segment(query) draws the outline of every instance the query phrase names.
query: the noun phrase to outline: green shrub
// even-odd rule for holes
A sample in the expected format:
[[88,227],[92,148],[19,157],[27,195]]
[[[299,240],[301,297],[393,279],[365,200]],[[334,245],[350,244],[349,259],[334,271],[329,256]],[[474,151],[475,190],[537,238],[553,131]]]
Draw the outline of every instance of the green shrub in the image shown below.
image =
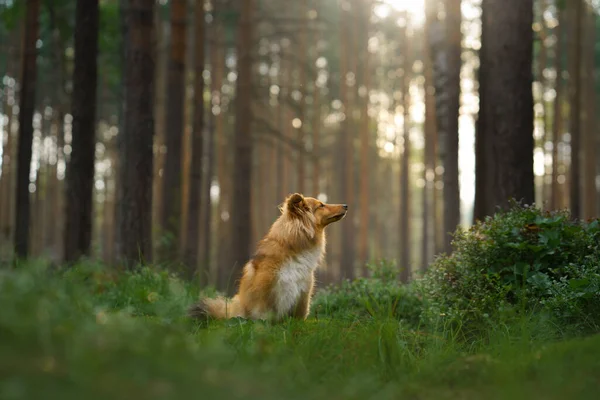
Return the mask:
[[372,264],[367,264],[367,268],[371,271],[371,277],[362,277],[351,281],[347,280],[338,285],[331,285],[317,292],[312,304],[312,314],[316,316],[324,316],[336,318],[392,317],[411,324],[418,324],[421,310],[421,301],[411,285],[402,285],[398,279],[398,271],[392,263],[384,261]]
[[[417,284],[419,292],[426,298],[427,305],[423,317],[430,323],[446,322],[474,327],[506,312],[512,313],[525,310],[529,312],[548,312],[562,324],[580,323],[584,319],[595,325],[592,310],[600,311],[598,284],[600,250],[599,246],[600,226],[597,220],[586,223],[572,220],[567,212],[544,212],[532,206],[513,205],[508,211],[504,211],[475,224],[467,231],[458,230],[455,234],[453,243],[455,251],[449,256],[444,255],[437,258],[427,273]],[[595,321],[600,321],[600,313],[596,312]]]

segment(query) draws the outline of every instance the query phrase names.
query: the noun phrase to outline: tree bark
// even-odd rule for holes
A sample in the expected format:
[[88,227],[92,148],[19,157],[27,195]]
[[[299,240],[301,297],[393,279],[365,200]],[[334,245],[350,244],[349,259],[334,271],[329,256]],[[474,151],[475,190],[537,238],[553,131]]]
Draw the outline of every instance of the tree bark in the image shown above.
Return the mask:
[[583,217],[587,219],[597,216],[596,209],[597,198],[596,179],[598,172],[596,168],[596,131],[597,127],[596,106],[596,88],[594,76],[595,72],[595,53],[596,31],[596,16],[594,10],[587,6],[585,14],[585,28],[586,32],[585,39],[585,77],[586,81],[583,87],[585,91],[585,106],[584,140],[583,138],[584,146],[583,153],[585,166],[584,171],[583,193],[584,191]]
[[410,95],[410,84],[412,72],[412,53],[410,43],[411,39],[408,34],[408,19],[405,15],[405,24],[403,28],[403,65],[402,88],[404,118],[403,135],[403,144],[404,150],[400,158],[400,211],[399,215],[400,221],[399,240],[400,256],[399,260],[400,274],[401,281],[405,283],[409,281],[411,276],[411,266],[410,227],[409,229],[410,215],[409,170],[411,149],[410,142],[410,113],[409,111],[411,102]]
[[447,59],[448,67],[447,88],[446,93],[448,97],[448,116],[447,129],[443,145],[445,157],[443,161],[444,169],[444,216],[445,244],[444,249],[447,254],[452,252],[452,235],[460,224],[459,170],[458,163],[459,137],[460,97],[461,44],[461,0],[448,0],[446,22],[446,31],[448,39]]
[[205,112],[204,97],[204,79],[203,75],[205,64],[205,24],[204,1],[198,1],[195,7],[195,54],[194,115],[191,153],[190,175],[191,181],[189,193],[188,204],[187,232],[184,259],[190,278],[194,275],[198,266],[200,235],[201,230],[200,223],[200,217],[202,206],[202,200],[201,196],[203,188],[203,165],[204,155],[203,151],[204,131],[204,116]]
[[[353,205],[353,178],[354,174],[353,161],[353,139],[351,119],[353,115],[353,108],[351,92],[348,81],[351,72],[353,73],[351,60],[354,46],[353,22],[356,11],[356,2],[352,2],[350,13],[343,10],[342,4],[341,42],[340,73],[341,77],[340,98],[343,105],[344,118],[341,124],[340,137],[340,167],[339,174],[341,194],[343,198],[342,202]],[[355,275],[354,266],[354,241],[353,218],[351,213],[349,218],[345,219],[347,224],[351,225],[341,231],[340,266],[340,271],[343,279],[353,279]]]
[[40,0],[29,0],[26,5],[25,26],[22,47],[23,54],[20,80],[21,86],[19,108],[19,128],[17,162],[16,192],[15,246],[15,258],[24,259],[28,257],[29,247],[30,205],[29,179],[32,154],[33,128],[33,117],[35,102],[37,70],[36,59],[37,54],[36,43],[38,39],[39,27]]
[[571,155],[570,178],[570,206],[571,216],[578,219],[582,217],[581,186],[581,161],[580,157],[581,149],[581,91],[581,80],[582,37],[584,0],[576,0],[574,14],[574,48],[573,69],[571,91],[571,113],[570,117],[571,131]]
[[563,112],[562,108],[563,94],[563,81],[562,74],[563,70],[561,58],[562,58],[564,46],[563,43],[563,29],[564,21],[563,12],[557,8],[557,14],[558,24],[555,29],[556,43],[554,61],[556,73],[555,84],[555,95],[553,112],[552,135],[552,159],[550,209],[556,209],[561,206],[560,195],[560,190],[558,180],[558,169],[559,165],[558,154],[558,145],[561,139],[563,126]]
[[92,219],[96,134],[95,136],[96,118],[97,66],[99,11],[98,0],[78,0],[76,7],[76,17],[74,38],[75,42],[75,56],[73,77],[72,108],[73,121],[72,134],[72,150],[69,165],[67,169],[65,190],[67,210],[64,249],[65,262],[73,262],[83,256],[89,256],[92,237]]
[[364,274],[366,274],[366,264],[369,258],[368,235],[370,226],[369,215],[370,208],[369,183],[369,117],[368,113],[369,101],[370,77],[370,57],[368,45],[369,37],[371,10],[371,4],[370,0],[360,10],[362,17],[363,32],[360,50],[363,58],[362,67],[362,88],[364,88],[363,95],[359,97],[361,107],[360,142],[361,140],[360,163],[360,226],[360,234],[358,246],[359,260],[361,266]]
[[486,64],[484,87],[485,93],[485,101],[483,110],[485,117],[484,133],[486,142],[486,182],[489,186],[489,198],[485,198],[489,208],[496,206],[505,209],[509,206],[511,198],[530,205],[534,200],[533,153],[533,103],[532,84],[533,0],[483,0],[484,13],[483,28],[487,40],[481,50]]
[[184,132],[185,64],[186,38],[186,0],[171,0],[171,50],[169,62],[166,113],[166,126],[165,139],[167,151],[165,159],[163,178],[162,211],[162,233],[169,236],[161,251],[161,259],[172,261],[177,260],[178,242],[180,231],[182,204],[182,169],[183,163],[182,144]]
[[[240,271],[250,255],[251,225],[251,209],[252,200],[251,196],[252,180],[252,147],[251,128],[253,116],[251,107],[252,99],[252,72],[254,43],[253,36],[254,0],[242,0],[236,47],[237,55],[238,75],[236,83],[236,94],[235,103],[236,117],[235,124],[233,194],[231,214],[232,220],[232,260],[228,267],[235,268],[236,272]],[[229,291],[235,290],[234,285],[229,285]]]
[[150,262],[152,257],[151,223],[152,211],[152,175],[148,172],[153,170],[154,102],[154,74],[155,70],[154,45],[153,3],[143,0],[121,0],[125,27],[124,38],[124,81],[123,130],[120,134],[119,146],[120,152],[118,201],[119,205],[117,249],[117,258],[131,268],[138,262],[144,263]]

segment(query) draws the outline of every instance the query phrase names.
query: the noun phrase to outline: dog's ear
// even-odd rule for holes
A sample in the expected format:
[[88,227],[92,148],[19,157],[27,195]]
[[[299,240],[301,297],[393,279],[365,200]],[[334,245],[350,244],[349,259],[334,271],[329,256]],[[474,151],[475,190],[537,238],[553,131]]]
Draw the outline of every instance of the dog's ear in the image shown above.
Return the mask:
[[302,195],[298,193],[295,193],[288,197],[287,204],[288,210],[293,211],[298,211],[303,210],[307,207],[306,206],[304,199]]

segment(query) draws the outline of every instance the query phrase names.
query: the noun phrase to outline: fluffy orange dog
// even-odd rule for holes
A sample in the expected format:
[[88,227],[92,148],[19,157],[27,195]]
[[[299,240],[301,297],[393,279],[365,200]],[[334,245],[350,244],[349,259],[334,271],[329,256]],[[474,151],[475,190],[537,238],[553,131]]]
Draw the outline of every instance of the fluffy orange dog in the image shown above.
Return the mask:
[[325,252],[326,242],[324,229],[327,225],[340,220],[345,216],[348,208],[345,204],[325,204],[314,198],[295,193],[287,198],[280,208],[282,213],[271,227],[268,233],[259,243],[254,257],[245,264],[238,292],[232,299],[218,298],[204,298],[190,308],[189,315],[193,317],[210,317],[220,319],[239,317],[254,319],[270,319],[279,320],[288,316],[304,319],[308,316],[314,284],[314,273]]

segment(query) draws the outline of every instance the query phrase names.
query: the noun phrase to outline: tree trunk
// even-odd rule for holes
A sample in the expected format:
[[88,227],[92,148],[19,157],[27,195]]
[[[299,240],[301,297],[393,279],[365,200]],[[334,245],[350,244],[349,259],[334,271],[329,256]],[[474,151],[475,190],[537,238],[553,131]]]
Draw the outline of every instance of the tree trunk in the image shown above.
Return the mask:
[[574,39],[574,50],[572,84],[570,85],[571,105],[571,113],[570,117],[571,131],[571,155],[570,178],[570,210],[573,218],[582,218],[581,201],[581,160],[580,158],[581,148],[580,144],[582,135],[581,134],[581,80],[582,36],[584,8],[583,0],[575,0],[574,25],[575,32]]
[[165,139],[167,151],[165,161],[163,177],[162,214],[162,234],[169,236],[161,251],[161,259],[172,261],[177,260],[178,242],[180,234],[182,194],[182,143],[184,131],[185,67],[186,35],[186,0],[171,0],[171,49],[168,72],[168,79],[166,113],[166,126]]
[[[155,84],[155,99],[154,103],[155,115],[154,160],[153,183],[153,234],[154,242],[158,242],[162,237],[163,233],[161,229],[162,219],[162,204],[164,173],[164,166],[166,151],[165,141],[166,111],[167,74],[168,70],[167,66],[169,59],[169,50],[168,46],[169,42],[167,33],[170,31],[169,22],[163,19],[160,12],[163,5],[156,1],[155,8],[155,18],[156,40],[157,46],[155,54],[156,59]],[[161,248],[154,248],[155,254],[160,252]]]
[[92,236],[92,219],[95,151],[96,139],[95,131],[96,123],[97,64],[98,42],[99,8],[98,0],[77,0],[74,41],[75,39],[75,56],[73,77],[72,108],[73,121],[72,134],[72,151],[66,178],[66,200],[67,206],[64,252],[65,262],[73,262],[83,256],[89,256]]
[[14,161],[13,154],[13,135],[12,131],[13,115],[13,106],[9,105],[9,93],[8,88],[5,88],[6,93],[6,99],[4,111],[7,115],[8,119],[5,133],[7,136],[3,144],[2,161],[2,175],[0,191],[0,196],[2,196],[2,208],[0,208],[0,214],[2,217],[0,221],[0,237],[3,243],[9,243],[11,235],[13,223],[12,205],[12,194],[13,178],[12,174]]
[[23,53],[22,60],[22,67],[20,79],[21,87],[19,107],[19,129],[17,161],[16,192],[15,249],[15,257],[23,259],[27,258],[29,250],[30,198],[29,185],[29,179],[32,154],[33,128],[33,117],[35,102],[37,76],[36,59],[37,53],[36,44],[38,39],[39,27],[40,0],[29,0],[26,5],[25,25],[22,48]]
[[405,17],[405,24],[403,28],[403,67],[402,88],[404,119],[403,134],[403,151],[400,158],[401,162],[400,169],[400,210],[399,214],[400,222],[399,238],[400,244],[400,259],[399,257],[400,277],[401,281],[405,283],[409,281],[411,276],[411,267],[410,263],[411,259],[410,234],[410,215],[409,170],[411,149],[410,142],[410,106],[411,102],[410,95],[410,86],[413,61],[409,35],[408,34],[408,18]]
[[211,231],[212,221],[212,208],[210,192],[214,175],[215,142],[216,124],[217,116],[212,108],[220,106],[220,91],[222,84],[222,73],[224,69],[224,53],[221,45],[219,41],[220,25],[214,17],[217,11],[213,3],[213,16],[211,28],[210,43],[211,89],[210,97],[212,106],[209,111],[210,119],[208,130],[208,134],[204,156],[206,163],[206,172],[203,184],[201,203],[202,208],[201,217],[201,235],[202,241],[201,246],[201,269],[207,276],[210,271],[211,240],[213,232]]
[[448,116],[447,129],[443,145],[445,157],[443,161],[444,171],[444,216],[445,244],[444,249],[447,254],[452,253],[452,236],[460,222],[460,202],[458,157],[459,143],[460,87],[461,53],[461,0],[448,0],[446,20],[446,29],[448,40],[447,58],[448,66],[447,87],[446,94],[448,98]]
[[[252,184],[251,180],[252,164],[252,139],[251,135],[252,115],[252,73],[254,42],[253,37],[254,0],[242,0],[236,47],[238,72],[235,103],[236,117],[235,123],[233,192],[231,213],[232,221],[232,260],[228,267],[240,271],[250,255],[251,223],[251,206],[252,202],[251,193]],[[230,291],[236,290],[234,286],[229,285]]]
[[[354,72],[350,66],[351,56],[354,46],[353,39],[353,15],[357,12],[355,1],[351,7],[351,15],[344,11],[342,4],[341,42],[340,73],[341,77],[340,98],[343,105],[344,118],[341,124],[340,137],[340,167],[339,174],[342,202],[353,205],[353,177],[354,173],[353,162],[353,140],[351,119],[353,109],[351,92],[349,88],[349,74]],[[341,231],[340,266],[340,271],[343,279],[353,279],[355,274],[354,267],[354,244],[353,217],[351,213],[346,220],[346,228]]]
[[194,120],[191,153],[190,177],[191,179],[188,202],[187,232],[184,259],[190,278],[195,274],[198,267],[199,255],[198,251],[201,231],[200,218],[202,203],[201,193],[203,188],[203,167],[204,115],[205,111],[204,98],[204,79],[203,75],[205,64],[205,24],[204,1],[198,1],[195,7],[195,28],[196,32],[195,39],[195,51]]
[[482,0],[485,11],[482,27],[488,40],[481,49],[486,66],[485,80],[483,84],[485,91],[485,101],[483,110],[485,117],[484,133],[486,142],[486,182],[489,186],[490,197],[485,199],[489,207],[508,208],[511,198],[531,205],[534,200],[533,155],[533,106],[532,83],[533,0],[512,0],[508,1],[492,0]]
[[364,274],[366,274],[366,264],[369,258],[368,235],[370,226],[369,215],[370,208],[369,183],[369,163],[369,117],[368,113],[369,101],[370,77],[371,71],[369,65],[370,58],[368,45],[370,29],[371,7],[370,0],[366,4],[358,10],[362,16],[362,37],[361,46],[358,51],[362,54],[363,59],[362,66],[362,86],[363,92],[359,94],[359,100],[361,104],[360,138],[361,142],[360,161],[360,234],[358,246],[358,258]]
[[152,252],[151,228],[152,206],[152,176],[148,171],[153,171],[154,99],[154,26],[153,22],[154,4],[143,0],[121,0],[125,27],[124,38],[124,104],[123,108],[124,122],[123,130],[120,135],[119,192],[119,208],[117,248],[117,258],[132,268],[136,262],[151,262]]
[[[435,234],[438,229],[435,222],[436,218],[436,196],[435,179],[436,175],[435,170],[436,165],[435,148],[436,126],[435,93],[433,85],[433,61],[431,48],[428,44],[429,40],[425,41],[424,52],[425,56],[424,65],[425,112],[424,131],[425,144],[424,151],[424,161],[425,165],[423,178],[425,182],[423,189],[422,208],[422,221],[423,227],[421,249],[421,269],[425,270],[431,261],[431,243],[435,249]],[[433,23],[437,17],[437,9],[431,6],[431,1],[426,1],[426,25],[424,31],[426,38],[429,33],[429,25]]]
[[596,131],[597,127],[596,106],[596,88],[594,76],[595,72],[595,62],[594,58],[595,54],[596,30],[596,16],[594,10],[587,7],[585,15],[585,26],[586,30],[585,41],[586,51],[584,52],[585,58],[585,77],[586,81],[583,87],[585,91],[585,112],[584,137],[584,180],[583,184],[584,194],[583,198],[584,202],[583,217],[587,219],[592,218],[597,216],[596,209],[597,198],[596,181],[597,172],[596,167]]
[[564,20],[563,13],[560,9],[557,9],[557,16],[558,24],[555,29],[556,43],[554,61],[556,73],[555,82],[555,94],[553,114],[552,133],[552,161],[551,182],[550,209],[554,210],[561,206],[558,176],[559,161],[558,158],[558,145],[561,139],[563,126],[563,114],[562,105],[563,97],[562,58],[564,46],[562,37]]
[[[485,135],[485,113],[484,111],[486,95],[485,85],[487,84],[487,74],[486,70],[488,63],[485,59],[485,54],[481,49],[487,45],[487,30],[482,27],[481,36],[481,46],[479,52],[479,59],[478,78],[479,86],[478,90],[479,104],[479,109],[475,126],[475,194],[473,216],[473,223],[483,220],[486,215],[490,215],[494,210],[489,208],[490,203],[488,199],[490,195],[487,191],[490,186],[486,184],[487,168],[486,158],[487,138]],[[486,8],[482,6],[482,21],[485,21]]]
[[299,4],[299,15],[301,19],[299,37],[299,82],[301,97],[299,107],[299,113],[298,117],[300,121],[300,125],[298,129],[298,142],[301,147],[298,152],[297,166],[298,180],[297,191],[301,193],[305,192],[305,162],[304,153],[305,149],[306,113],[306,98],[307,92],[306,88],[307,80],[306,67],[308,59],[307,47],[308,13],[308,0],[296,0]]

